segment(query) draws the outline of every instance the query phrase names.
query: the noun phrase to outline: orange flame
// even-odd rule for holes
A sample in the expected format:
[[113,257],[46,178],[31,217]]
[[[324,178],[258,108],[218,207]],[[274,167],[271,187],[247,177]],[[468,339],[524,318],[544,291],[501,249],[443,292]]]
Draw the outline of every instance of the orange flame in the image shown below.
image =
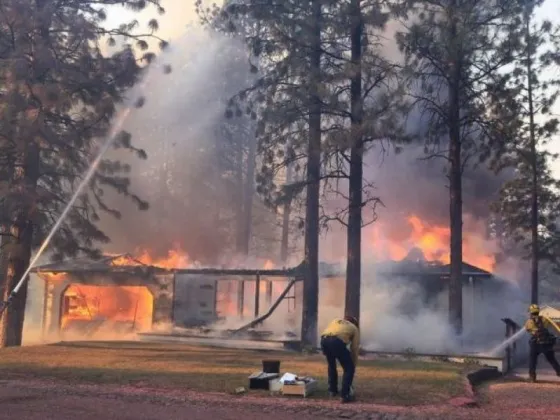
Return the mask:
[[147,287],[135,286],[100,286],[73,284],[66,289],[63,297],[61,326],[62,330],[71,325],[72,321],[86,321],[118,323],[128,324],[129,330],[148,330],[152,326],[153,298]]
[[267,270],[270,269],[274,269],[276,266],[272,260],[266,260],[263,266],[263,269]]
[[180,268],[188,268],[191,264],[188,254],[176,246],[175,248],[168,251],[167,256],[158,258],[156,256],[155,258],[151,256],[149,251],[145,249],[141,251],[136,259],[142,263],[146,265],[150,265],[158,267],[167,269]]
[[[409,252],[415,248],[421,250],[426,260],[446,264],[450,263],[450,227],[432,224],[425,222],[419,217],[414,214],[406,218],[407,226],[403,227],[397,223],[389,225],[377,224],[371,231],[370,239],[372,247],[381,259],[402,260],[408,256]],[[477,231],[475,224],[471,219],[465,218],[463,237],[463,261],[484,270],[492,272],[495,267],[496,261],[491,249],[492,244]],[[473,227],[472,231],[468,227]]]
[[[179,245],[175,244],[173,248],[168,251],[166,256],[162,257],[156,257],[147,249],[137,249],[134,256],[120,256],[112,260],[110,264],[117,266],[136,266],[142,264],[167,269],[188,268],[194,266],[187,252],[184,251]],[[277,266],[271,259],[260,263],[258,268],[263,269],[273,269]]]
[[141,264],[153,266],[166,269],[186,268],[191,265],[190,260],[187,253],[182,250],[177,244],[167,253],[166,257],[155,257],[151,255],[149,250],[143,249],[138,249],[135,256],[131,257],[123,256],[117,258],[111,261],[111,265],[124,266],[136,266]]

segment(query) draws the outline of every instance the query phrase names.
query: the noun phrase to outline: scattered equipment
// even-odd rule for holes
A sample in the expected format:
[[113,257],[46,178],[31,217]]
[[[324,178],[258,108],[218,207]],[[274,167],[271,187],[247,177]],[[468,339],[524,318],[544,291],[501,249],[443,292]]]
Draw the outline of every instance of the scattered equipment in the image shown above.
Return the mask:
[[253,389],[270,390],[270,380],[277,379],[279,375],[275,373],[256,372],[249,376],[249,389]]
[[316,380],[312,378],[308,377],[297,377],[293,380],[289,381],[284,381],[282,389],[282,394],[284,395],[299,396],[306,397],[310,395],[316,391],[318,385]]
[[300,377],[291,373],[286,373],[280,378],[280,361],[276,360],[262,360],[262,371],[254,373],[249,376],[249,389],[268,390],[273,395],[282,393],[282,395],[307,397],[317,390],[318,384],[316,380],[310,377]]
[[262,371],[254,373],[249,376],[249,389],[257,389],[270,390],[270,382],[275,379],[279,378],[280,361],[274,360],[262,360]]

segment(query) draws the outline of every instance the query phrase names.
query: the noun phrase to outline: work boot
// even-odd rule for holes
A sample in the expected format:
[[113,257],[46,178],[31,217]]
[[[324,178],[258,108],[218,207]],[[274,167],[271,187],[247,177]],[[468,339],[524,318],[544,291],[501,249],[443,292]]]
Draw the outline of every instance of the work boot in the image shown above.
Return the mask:
[[345,395],[347,396],[342,396],[341,401],[342,404],[350,403],[355,401],[355,399],[353,395]]

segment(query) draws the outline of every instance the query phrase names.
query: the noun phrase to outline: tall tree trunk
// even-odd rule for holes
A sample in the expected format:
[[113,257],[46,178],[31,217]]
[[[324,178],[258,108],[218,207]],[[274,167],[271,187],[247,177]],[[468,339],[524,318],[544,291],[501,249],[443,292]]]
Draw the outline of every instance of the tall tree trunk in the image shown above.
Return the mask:
[[[17,193],[17,198],[19,207],[17,213],[13,217],[9,231],[10,235],[7,250],[7,260],[2,299],[5,301],[21,280],[30,263],[33,243],[33,223],[37,209],[36,199],[37,185],[40,173],[40,149],[33,133],[20,133],[16,132],[13,140],[20,143],[13,167],[12,184],[13,191]],[[28,287],[28,278],[24,278],[24,282],[18,292],[13,298],[10,305],[4,312],[0,321],[0,347],[20,346],[22,342],[23,330]],[[48,47],[49,42],[51,21],[48,14],[43,13],[48,0],[36,0],[36,15],[31,17],[36,25],[39,36],[33,40],[31,61],[34,62],[34,53]],[[40,104],[30,102],[28,111],[25,115],[21,113],[22,118],[35,114],[33,124],[41,124]],[[20,125],[18,120],[16,127]]]
[[352,68],[350,92],[351,98],[351,147],[349,189],[349,215],[347,231],[347,260],[345,306],[345,313],[359,319],[360,312],[361,261],[362,198],[363,166],[363,141],[361,130],[363,115],[362,82],[362,68],[361,70],[363,24],[362,20],[360,0],[351,0],[351,56]]
[[236,135],[229,132],[230,140],[235,151],[234,163],[235,167],[235,191],[234,195],[235,205],[235,218],[236,222],[235,237],[236,244],[235,246],[236,252],[240,255],[248,255],[245,251],[245,206],[245,186],[243,174],[245,165],[243,153],[244,148],[239,139],[235,139]]
[[303,286],[302,319],[302,345],[315,348],[317,344],[319,280],[319,200],[321,156],[321,102],[319,94],[321,51],[321,0],[311,0],[311,26],[309,59],[310,63],[309,98],[310,102],[309,109],[309,141],[308,145],[306,207],[305,236],[305,266],[307,271]]
[[[27,203],[34,201],[39,167],[39,152],[37,144],[30,144],[17,156],[12,183],[18,191],[18,198],[22,201],[19,212],[15,215],[9,231],[11,235],[6,248],[7,260],[2,299],[5,301],[21,279],[30,263],[32,248],[33,227],[32,218],[33,206]],[[0,347],[18,346],[22,345],[22,339],[27,293],[27,278],[24,283],[12,300],[10,305],[5,311],[0,322]]]
[[461,54],[459,46],[461,41],[457,39],[458,35],[457,18],[452,5],[451,18],[451,28],[450,39],[454,46],[452,50],[449,90],[449,125],[450,132],[449,157],[450,168],[449,172],[450,210],[450,269],[449,292],[449,320],[457,335],[461,335],[463,326],[462,313],[462,211],[462,163],[460,117],[460,89],[462,71]]
[[247,159],[247,169],[244,186],[243,203],[243,213],[244,217],[243,224],[242,251],[243,255],[248,255],[249,253],[251,234],[252,218],[253,202],[255,186],[255,177],[256,155],[257,143],[256,138],[252,136],[248,136],[249,140],[249,147]]
[[529,115],[530,153],[530,162],[532,174],[531,191],[531,303],[538,304],[539,296],[539,237],[538,232],[539,214],[538,191],[539,187],[538,182],[538,160],[536,144],[533,95],[533,84],[532,80],[533,74],[533,55],[530,28],[530,20],[531,12],[528,10],[525,17],[526,29],[526,46],[527,52],[526,56],[527,64],[527,82]]
[[[290,193],[289,197],[287,197],[283,207],[282,224],[281,251],[280,259],[283,264],[287,263],[288,256],[289,236],[290,221],[292,200],[292,194]],[[286,185],[290,185],[292,181],[293,171],[292,164],[288,162],[286,169]]]

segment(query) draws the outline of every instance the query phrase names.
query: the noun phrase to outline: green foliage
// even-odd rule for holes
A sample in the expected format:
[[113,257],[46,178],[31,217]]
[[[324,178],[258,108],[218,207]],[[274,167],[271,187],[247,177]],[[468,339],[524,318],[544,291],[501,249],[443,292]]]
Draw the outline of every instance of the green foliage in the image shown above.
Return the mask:
[[496,220],[501,229],[498,236],[507,251],[526,258],[531,256],[532,233],[533,224],[530,216],[532,211],[532,194],[535,187],[538,203],[538,232],[539,262],[549,261],[556,265],[560,263],[558,256],[560,249],[560,233],[558,223],[560,215],[560,183],[551,174],[550,163],[558,157],[546,150],[546,146],[558,133],[559,121],[552,113],[552,109],[558,100],[560,81],[554,68],[558,62],[557,37],[560,27],[547,20],[536,22],[535,15],[535,4],[529,4],[523,17],[523,24],[519,26],[516,38],[518,42],[518,52],[512,67],[504,77],[503,91],[506,95],[505,103],[509,110],[510,116],[508,124],[515,136],[514,140],[501,144],[500,159],[495,163],[498,169],[510,167],[515,168],[515,177],[503,186],[499,200],[493,206]]
[[[32,246],[36,247],[41,243],[60,215],[107,135],[127,91],[139,80],[143,71],[143,58],[152,56],[137,57],[132,43],[140,50],[148,50],[150,39],[159,39],[152,33],[144,35],[137,31],[138,22],[134,21],[112,28],[105,25],[106,13],[103,7],[115,5],[113,0],[58,1],[5,0],[0,9],[0,157],[4,164],[0,173],[2,188],[0,207],[0,224],[8,238],[20,241],[10,228],[16,219],[27,219],[33,226]],[[122,216],[118,210],[109,207],[104,201],[105,190],[112,189],[135,201],[139,209],[146,209],[149,204],[131,192],[127,172],[131,169],[120,162],[103,159],[86,192],[82,194],[56,236],[52,240],[50,249],[57,258],[85,253],[98,256],[98,244],[109,241],[109,237],[96,226],[101,210],[118,217]],[[137,12],[151,5],[163,12],[158,0],[124,0],[122,4]],[[115,147],[128,149],[145,159],[145,152],[134,148],[127,133],[121,133],[115,141]],[[116,46],[116,38],[130,43],[107,54],[105,45]],[[135,105],[140,107],[145,99],[139,98]],[[152,32],[157,26],[151,23]]]
[[502,116],[488,107],[488,103],[499,103],[504,83],[501,70],[512,61],[517,47],[516,31],[523,0],[470,0],[435,2],[403,0],[395,7],[404,17],[406,30],[397,33],[397,42],[405,57],[404,73],[408,80],[408,92],[414,102],[413,109],[421,115],[422,130],[418,134],[428,155],[445,159],[448,167],[450,218],[450,243],[449,320],[456,333],[460,334],[462,329],[462,295],[461,276],[463,264],[463,179],[465,166],[485,161],[495,155],[495,143],[504,143],[511,138],[511,130],[503,123]]
[[[223,8],[204,9],[201,1],[196,2],[202,21],[219,31],[239,37],[244,41],[250,54],[249,70],[256,75],[253,85],[243,90],[230,101],[226,114],[230,117],[245,114],[256,120],[260,169],[257,175],[257,190],[269,205],[275,207],[289,200],[297,206],[297,200],[305,191],[307,184],[303,172],[306,167],[308,138],[307,134],[311,91],[309,58],[312,14],[311,4],[300,0],[272,1],[245,0],[225,3]],[[325,194],[338,192],[342,180],[348,177],[348,158],[345,151],[351,146],[353,137],[350,132],[350,79],[355,71],[350,61],[350,35],[352,27],[349,13],[350,1],[324,1],[322,5],[321,24],[322,37],[321,46],[323,56],[319,77],[318,95],[321,102],[322,124],[322,179]],[[384,2],[364,1],[361,9],[364,28],[362,71],[364,116],[360,134],[366,143],[370,144],[404,139],[402,116],[406,107],[401,86],[398,80],[398,66],[386,58],[381,46],[385,27],[391,15]],[[289,164],[293,171],[293,182],[286,186],[283,175]],[[343,214],[325,215],[324,220],[345,218]]]
[[[515,173],[515,178],[504,185],[498,201],[494,203],[492,207],[498,221],[501,225],[502,230],[500,239],[505,250],[526,258],[530,256],[531,231],[532,225],[530,216],[531,210],[532,168],[529,162],[522,158],[518,158]],[[552,154],[544,151],[537,154],[537,165],[539,213],[539,237],[540,259],[557,261],[558,257],[560,234],[558,230],[558,222],[560,214],[560,198],[559,191],[560,183],[552,175],[549,166]]]
[[[405,56],[404,73],[408,81],[408,91],[425,127],[415,134],[426,144],[426,154],[447,159],[449,136],[453,129],[460,131],[459,141],[462,153],[463,166],[484,161],[493,155],[495,143],[504,140],[510,133],[503,123],[502,114],[489,112],[488,105],[491,101],[498,107],[501,102],[505,75],[500,71],[511,62],[517,47],[515,33],[516,25],[520,12],[520,0],[509,0],[498,2],[491,0],[470,0],[452,3],[448,2],[427,2],[412,0],[404,0],[395,6],[400,14],[406,17],[405,31],[398,31],[396,38],[400,49]],[[453,116],[450,109],[452,92],[456,92],[460,106],[459,117]]]

